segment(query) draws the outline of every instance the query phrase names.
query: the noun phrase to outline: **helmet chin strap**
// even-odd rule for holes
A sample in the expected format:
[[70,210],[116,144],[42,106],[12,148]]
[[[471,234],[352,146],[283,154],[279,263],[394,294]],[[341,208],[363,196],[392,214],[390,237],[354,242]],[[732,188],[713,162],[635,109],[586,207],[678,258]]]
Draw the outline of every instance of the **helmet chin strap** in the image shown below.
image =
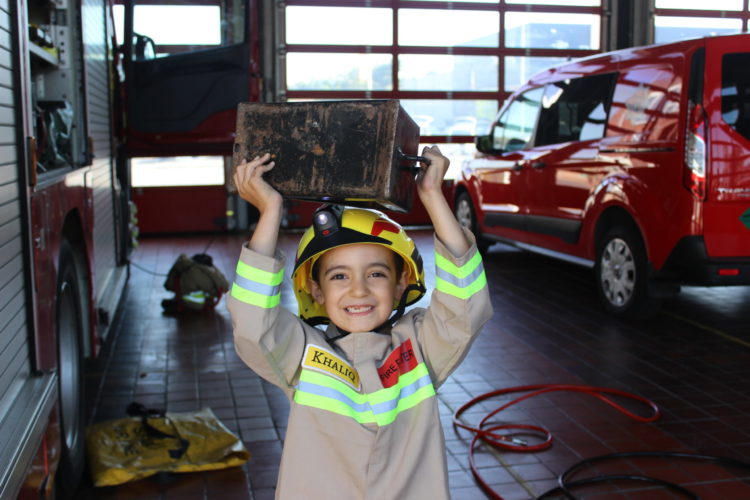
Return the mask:
[[[392,316],[379,326],[372,331],[376,333],[389,334],[392,327],[403,315],[405,312],[406,304],[408,297],[410,291],[417,291],[422,295],[426,290],[424,286],[417,284],[411,284],[406,287]],[[351,332],[342,329],[335,325],[332,325],[338,330],[339,334],[327,339],[328,343],[331,344],[336,341],[349,335]],[[305,321],[314,326],[323,323],[321,316]]]
[[400,299],[399,304],[395,310],[394,314],[374,331],[381,333],[380,330],[386,328],[389,330],[404,314],[409,293],[412,291],[416,291],[420,293],[420,295],[425,293],[426,291],[425,287],[420,284],[411,284],[406,287]]

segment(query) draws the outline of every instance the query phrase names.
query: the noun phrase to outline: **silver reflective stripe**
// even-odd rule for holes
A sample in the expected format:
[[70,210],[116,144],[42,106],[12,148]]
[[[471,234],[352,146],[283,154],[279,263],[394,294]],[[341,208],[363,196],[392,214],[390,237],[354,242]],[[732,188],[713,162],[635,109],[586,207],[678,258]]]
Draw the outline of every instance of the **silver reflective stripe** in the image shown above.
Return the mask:
[[436,270],[436,277],[440,278],[460,288],[466,288],[471,284],[484,272],[483,263],[479,264],[472,273],[463,278],[459,278],[449,272],[438,267]]
[[372,408],[373,414],[380,414],[395,410],[400,400],[413,394],[423,387],[431,384],[431,380],[428,374],[416,380],[407,386],[403,387],[396,398],[373,405]]
[[[330,398],[343,403],[357,412],[363,412],[372,411],[374,415],[390,412],[397,408],[400,400],[413,394],[423,387],[431,385],[431,380],[428,373],[410,384],[400,389],[398,394],[393,399],[372,405],[367,401],[361,403],[357,403],[343,393],[332,388],[309,382],[300,381],[297,386],[297,390],[308,393]],[[366,398],[368,394],[361,395]]]
[[278,294],[280,289],[279,285],[275,286],[263,284],[243,277],[238,274],[235,277],[234,283],[247,290],[266,296],[273,296]]

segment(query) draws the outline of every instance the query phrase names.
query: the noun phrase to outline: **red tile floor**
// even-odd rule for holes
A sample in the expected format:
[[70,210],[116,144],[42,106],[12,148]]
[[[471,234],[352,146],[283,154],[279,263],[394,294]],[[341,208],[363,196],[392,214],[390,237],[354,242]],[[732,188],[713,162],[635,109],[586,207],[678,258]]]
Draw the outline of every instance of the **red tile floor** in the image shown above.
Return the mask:
[[[551,448],[531,454],[498,450],[479,444],[475,461],[485,481],[505,500],[529,500],[556,486],[556,476],[583,458],[618,452],[663,451],[709,454],[750,462],[750,290],[745,288],[687,289],[677,298],[667,301],[662,313],[648,322],[626,322],[609,317],[597,306],[591,271],[494,244],[484,261],[496,312],[462,365],[438,392],[446,439],[451,492],[455,500],[488,498],[475,481],[469,468],[470,432],[452,427],[452,412],[471,399],[490,391],[532,384],[581,384],[627,390],[654,401],[664,414],[655,424],[634,421],[591,396],[569,392],[556,392],[528,399],[495,416],[491,421],[546,426],[555,435]],[[173,317],[162,314],[161,299],[171,296],[163,287],[164,275],[180,253],[192,254],[207,251],[230,281],[243,236],[144,238],[134,254],[127,296],[102,356],[87,368],[90,422],[122,417],[130,401],[177,412],[208,407],[243,440],[252,456],[245,466],[220,471],[154,477],[115,487],[97,488],[84,484],[79,499],[255,499],[272,499],[289,407],[281,391],[256,377],[235,355],[229,315],[223,300],[214,313]],[[606,474],[651,474],[689,488],[697,498],[709,500],[750,500],[750,470],[682,459],[634,458],[599,464],[576,477]],[[577,499],[644,499],[691,498],[650,484],[632,480],[597,484],[575,490]],[[463,422],[475,425],[489,411],[511,400],[511,395],[483,401],[460,416]],[[434,283],[430,232],[412,231],[426,262],[428,288]],[[291,260],[299,234],[285,234],[280,243]],[[296,311],[294,298],[288,287],[283,290],[283,305]],[[641,415],[650,413],[645,406],[623,403]],[[520,436],[532,443],[536,437]]]

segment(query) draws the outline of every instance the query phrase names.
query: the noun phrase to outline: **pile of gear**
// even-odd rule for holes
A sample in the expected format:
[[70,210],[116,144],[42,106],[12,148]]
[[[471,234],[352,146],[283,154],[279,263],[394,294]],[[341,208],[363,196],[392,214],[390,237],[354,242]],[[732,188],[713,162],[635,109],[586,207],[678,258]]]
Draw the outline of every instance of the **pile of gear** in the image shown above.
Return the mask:
[[166,314],[177,314],[192,311],[212,311],[221,299],[222,295],[228,291],[229,285],[224,275],[214,266],[212,256],[202,253],[189,257],[185,254],[180,255],[171,268],[164,284],[166,289],[175,293],[174,298],[162,300],[162,306]]

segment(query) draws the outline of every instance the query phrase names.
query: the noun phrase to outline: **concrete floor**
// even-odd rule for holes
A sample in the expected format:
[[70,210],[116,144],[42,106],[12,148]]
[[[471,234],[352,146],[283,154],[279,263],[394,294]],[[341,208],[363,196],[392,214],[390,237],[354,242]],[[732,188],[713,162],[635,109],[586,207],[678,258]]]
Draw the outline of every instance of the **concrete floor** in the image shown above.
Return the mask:
[[[501,499],[514,500],[535,498],[556,485],[556,476],[580,460],[609,453],[635,451],[665,451],[718,455],[750,463],[750,288],[685,289],[679,297],[670,300],[654,320],[634,323],[618,320],[605,314],[596,301],[592,271],[495,244],[484,260],[496,312],[460,367],[438,393],[447,447],[451,493],[455,500],[491,498],[476,483],[469,467],[470,432],[452,427],[452,412],[471,399],[490,391],[534,384],[578,384],[626,390],[654,401],[663,411],[660,420],[649,424],[632,420],[592,396],[568,391],[547,394],[523,401],[494,417],[491,422],[538,425],[549,429],[555,437],[551,448],[530,454],[494,449],[479,443],[475,459],[482,476]],[[81,499],[272,499],[290,406],[281,391],[258,378],[234,353],[230,317],[223,300],[213,314],[163,316],[160,302],[171,295],[163,288],[164,275],[178,254],[208,252],[231,282],[243,236],[196,237],[144,238],[134,254],[129,289],[116,325],[102,355],[87,368],[89,422],[123,417],[130,401],[172,411],[191,411],[207,406],[242,439],[252,456],[247,465],[222,471],[161,476],[107,488],[81,487]],[[634,458],[603,464],[581,473],[581,477],[605,473],[651,474],[680,483],[704,500],[750,499],[750,470],[683,459]],[[597,484],[575,491],[578,499],[653,499],[686,497],[639,481]],[[476,426],[486,413],[509,401],[511,396],[487,399],[460,416],[463,422]],[[428,231],[411,232],[425,260],[428,288],[434,284],[431,235]],[[280,244],[292,259],[299,234],[285,234]],[[297,310],[288,282],[282,291],[282,305]],[[638,414],[648,415],[649,407],[622,402]],[[540,438],[524,436],[530,445]]]

